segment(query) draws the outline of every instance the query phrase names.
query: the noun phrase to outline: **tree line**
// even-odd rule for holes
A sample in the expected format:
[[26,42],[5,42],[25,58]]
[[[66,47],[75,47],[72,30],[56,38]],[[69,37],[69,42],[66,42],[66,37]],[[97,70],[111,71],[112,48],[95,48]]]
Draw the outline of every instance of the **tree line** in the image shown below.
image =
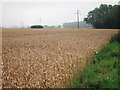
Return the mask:
[[[78,26],[78,22],[65,22],[67,23],[63,23],[63,28],[77,28]],[[92,25],[86,24],[84,21],[80,21],[82,22],[79,22],[79,27],[82,28],[92,28]]]
[[102,5],[98,8],[96,8],[88,13],[87,18],[84,18],[84,20],[87,24],[91,24],[93,27],[94,28],[101,28],[116,29],[120,29],[120,18],[119,20],[120,14],[120,6],[118,5],[111,6],[113,5],[100,4]]

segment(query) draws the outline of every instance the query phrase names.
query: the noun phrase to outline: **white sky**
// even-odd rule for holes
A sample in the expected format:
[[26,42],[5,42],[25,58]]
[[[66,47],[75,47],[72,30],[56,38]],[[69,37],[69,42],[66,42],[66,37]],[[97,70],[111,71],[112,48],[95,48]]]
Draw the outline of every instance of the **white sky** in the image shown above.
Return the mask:
[[[76,12],[77,8],[81,12],[80,19],[81,20],[86,17],[88,12],[92,10],[96,7],[99,7],[101,3],[102,4],[110,4],[115,5],[113,4],[118,4],[118,0],[0,0],[0,7],[2,3],[2,7],[0,9],[2,9],[2,11],[0,13],[0,17],[2,17],[2,25],[5,26],[23,26],[21,25],[29,26],[33,24],[39,24],[39,23],[43,25],[60,25],[64,23],[65,22],[69,22],[76,21]],[[40,19],[41,17],[41,21]]]

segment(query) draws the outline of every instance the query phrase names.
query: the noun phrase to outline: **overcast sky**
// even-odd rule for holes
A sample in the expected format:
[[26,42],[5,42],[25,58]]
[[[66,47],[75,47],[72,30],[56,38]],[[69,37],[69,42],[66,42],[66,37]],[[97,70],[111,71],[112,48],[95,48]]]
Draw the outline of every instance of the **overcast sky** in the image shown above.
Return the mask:
[[51,25],[61,25],[65,22],[72,22],[76,21],[76,11],[79,10],[80,10],[80,20],[82,20],[87,16],[88,12],[92,10],[96,7],[99,7],[101,3],[102,4],[111,4],[113,5],[118,4],[118,0],[84,0],[42,0],[44,1],[38,0],[40,1],[36,0],[17,0],[0,0],[1,1],[0,6],[1,11],[0,15],[2,19],[2,25],[5,26],[29,26],[34,24]]

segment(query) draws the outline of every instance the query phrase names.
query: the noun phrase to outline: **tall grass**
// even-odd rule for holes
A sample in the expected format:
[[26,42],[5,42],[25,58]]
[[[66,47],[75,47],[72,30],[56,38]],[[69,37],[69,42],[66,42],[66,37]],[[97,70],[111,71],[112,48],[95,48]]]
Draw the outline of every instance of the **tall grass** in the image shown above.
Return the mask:
[[97,53],[93,59],[93,63],[90,65],[86,64],[86,66],[83,71],[82,74],[79,75],[74,82],[73,82],[68,86],[71,88],[118,88],[119,85],[118,80],[118,58],[120,58],[120,52],[118,48],[120,45],[120,33],[116,34],[116,35],[112,37],[110,42],[107,46],[103,47],[101,51]]

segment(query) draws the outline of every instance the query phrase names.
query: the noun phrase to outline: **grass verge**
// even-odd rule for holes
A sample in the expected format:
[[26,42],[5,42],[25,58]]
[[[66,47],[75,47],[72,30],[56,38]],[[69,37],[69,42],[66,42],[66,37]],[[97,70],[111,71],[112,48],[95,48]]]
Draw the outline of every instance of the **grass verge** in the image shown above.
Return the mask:
[[106,46],[103,47],[102,50],[97,53],[93,59],[92,64],[90,65],[86,64],[86,66],[83,71],[76,79],[74,82],[70,83],[69,88],[118,88],[119,86],[118,80],[118,76],[120,77],[120,75],[118,75],[118,62],[118,58],[120,58],[120,52],[118,48],[119,46],[120,48],[120,33],[112,37],[110,43]]

